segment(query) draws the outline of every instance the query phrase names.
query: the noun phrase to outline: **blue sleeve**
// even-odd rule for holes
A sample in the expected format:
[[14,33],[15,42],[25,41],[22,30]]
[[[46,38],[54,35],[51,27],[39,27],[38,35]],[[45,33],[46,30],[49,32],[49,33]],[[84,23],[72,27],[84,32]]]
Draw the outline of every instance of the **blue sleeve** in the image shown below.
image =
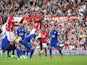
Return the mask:
[[34,34],[30,36],[30,40],[32,40],[36,37],[35,36]]
[[30,33],[25,31],[25,34],[26,36],[29,35],[29,34]]
[[15,33],[18,34],[18,29],[16,29]]
[[56,32],[57,34],[55,35],[59,36],[60,34],[60,33],[57,29]]

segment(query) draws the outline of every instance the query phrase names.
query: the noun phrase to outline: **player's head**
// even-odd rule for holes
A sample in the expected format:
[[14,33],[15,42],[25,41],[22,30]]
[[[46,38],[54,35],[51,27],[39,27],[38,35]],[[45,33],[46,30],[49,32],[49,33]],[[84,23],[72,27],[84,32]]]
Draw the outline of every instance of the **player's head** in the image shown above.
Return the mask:
[[11,9],[9,12],[10,15],[14,16],[15,12],[14,9]]
[[23,27],[23,25],[22,20],[19,24],[19,27]]
[[35,32],[36,37],[37,36],[39,35],[39,31],[37,29]]
[[55,30],[55,26],[53,25],[51,28],[52,31]]
[[45,31],[45,27],[43,25],[41,28],[42,31]]

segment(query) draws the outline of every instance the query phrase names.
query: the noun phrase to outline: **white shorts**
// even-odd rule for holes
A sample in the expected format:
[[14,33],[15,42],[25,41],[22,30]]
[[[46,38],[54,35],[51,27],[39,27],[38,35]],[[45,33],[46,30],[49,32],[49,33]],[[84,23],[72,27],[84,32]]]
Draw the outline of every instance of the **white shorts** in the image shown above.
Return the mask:
[[47,43],[42,43],[43,48],[48,48]]
[[38,45],[37,44],[36,49],[40,49],[40,45]]
[[14,41],[16,38],[15,34],[12,30],[11,32],[7,31],[6,30],[7,39],[10,41]]

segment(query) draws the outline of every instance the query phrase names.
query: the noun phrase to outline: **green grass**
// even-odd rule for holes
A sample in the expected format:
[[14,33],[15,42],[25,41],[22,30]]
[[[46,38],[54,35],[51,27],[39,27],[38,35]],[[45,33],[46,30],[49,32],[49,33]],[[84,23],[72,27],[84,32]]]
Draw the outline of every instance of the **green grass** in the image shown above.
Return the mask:
[[62,58],[58,55],[58,56],[56,55],[55,54],[51,60],[48,55],[48,57],[43,56],[41,57],[42,58],[38,57],[38,55],[34,55],[33,58],[33,60],[32,61],[28,59],[26,60],[17,60],[16,58],[12,58],[0,57],[0,65],[87,65],[87,55],[66,55],[65,54],[64,59],[60,59]]

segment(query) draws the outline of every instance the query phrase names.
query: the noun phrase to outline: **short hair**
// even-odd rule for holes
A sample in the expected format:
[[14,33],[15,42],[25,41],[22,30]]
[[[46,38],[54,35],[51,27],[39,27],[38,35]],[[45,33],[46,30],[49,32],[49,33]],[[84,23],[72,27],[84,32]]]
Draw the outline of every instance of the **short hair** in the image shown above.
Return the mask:
[[11,9],[9,12],[9,14],[13,13],[14,11],[14,9]]

